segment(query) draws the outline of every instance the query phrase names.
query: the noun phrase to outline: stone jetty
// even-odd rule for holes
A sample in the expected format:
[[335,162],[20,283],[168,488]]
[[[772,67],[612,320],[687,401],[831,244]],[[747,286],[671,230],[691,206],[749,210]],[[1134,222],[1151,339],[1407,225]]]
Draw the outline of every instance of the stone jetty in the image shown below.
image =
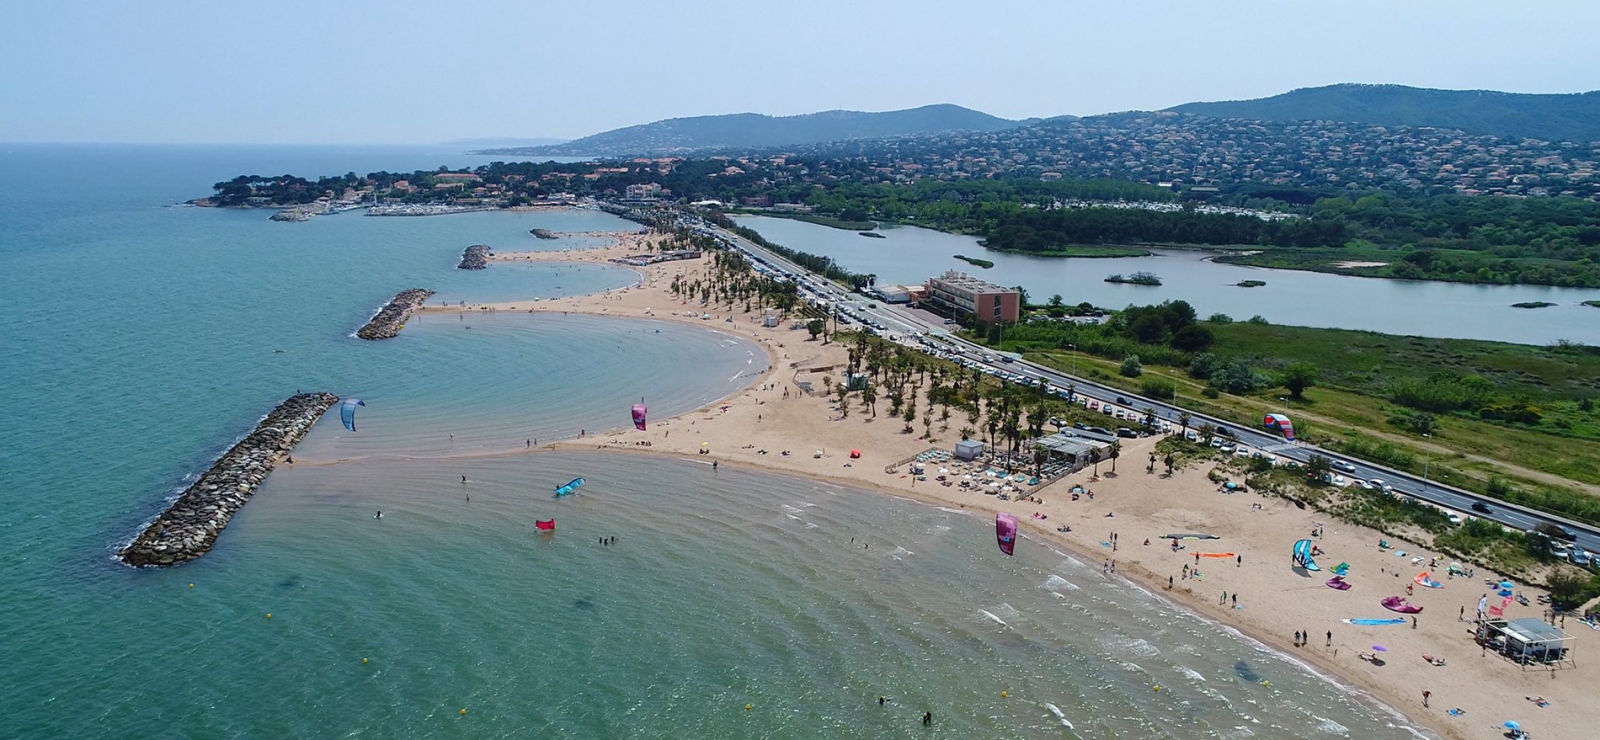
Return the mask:
[[122,561],[133,566],[172,566],[197,558],[209,551],[220,532],[251,497],[282,456],[286,456],[331,406],[340,400],[337,396],[327,393],[302,393],[290,397],[269,412],[249,435],[232,447],[117,555]]
[[531,234],[540,239],[553,240],[560,238],[558,235],[548,230],[540,228],[535,228],[530,230]]
[[394,338],[404,326],[407,317],[429,297],[434,295],[434,291],[417,288],[402,291],[386,304],[362,327],[356,333],[358,338],[370,340]]
[[487,268],[487,258],[491,253],[491,248],[486,245],[472,245],[464,250],[458,269],[467,270],[481,270]]

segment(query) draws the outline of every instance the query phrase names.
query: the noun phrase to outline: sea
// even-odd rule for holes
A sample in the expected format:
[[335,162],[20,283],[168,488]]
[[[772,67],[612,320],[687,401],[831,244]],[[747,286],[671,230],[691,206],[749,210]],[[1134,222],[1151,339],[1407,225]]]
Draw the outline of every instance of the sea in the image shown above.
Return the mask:
[[[1265,646],[1040,541],[1023,541],[1010,559],[994,548],[992,524],[963,512],[803,479],[624,451],[530,451],[531,444],[626,427],[631,404],[645,400],[655,421],[716,402],[762,377],[767,359],[750,343],[706,325],[470,308],[479,301],[532,301],[627,287],[638,275],[622,268],[554,263],[455,270],[462,248],[555,249],[598,243],[593,238],[533,239],[530,228],[570,232],[635,228],[590,210],[379,219],[350,212],[299,223],[269,223],[266,211],[201,209],[180,205],[239,173],[343,173],[474,164],[482,159],[444,148],[0,146],[0,296],[0,376],[6,421],[0,432],[0,738],[426,737],[697,738],[923,737],[1396,738],[1426,736],[1395,711]],[[116,563],[114,551],[276,403],[299,389],[363,398],[354,433],[326,417],[262,487],[204,558],[171,570],[136,570]],[[426,286],[461,310],[414,318],[396,340],[364,343],[350,334],[397,290]],[[552,488],[583,476],[578,495],[555,500]],[[554,533],[535,533],[541,519],[556,519]]]

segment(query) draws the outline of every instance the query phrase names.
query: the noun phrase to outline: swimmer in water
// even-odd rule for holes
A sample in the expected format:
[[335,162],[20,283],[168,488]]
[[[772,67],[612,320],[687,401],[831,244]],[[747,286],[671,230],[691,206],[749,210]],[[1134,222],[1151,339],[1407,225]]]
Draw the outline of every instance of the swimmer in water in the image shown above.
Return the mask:
[[463,474],[461,477],[461,482],[465,485],[468,481],[467,477]]
[[382,513],[380,509],[379,511],[377,511],[375,515],[375,519],[381,519],[382,517]]

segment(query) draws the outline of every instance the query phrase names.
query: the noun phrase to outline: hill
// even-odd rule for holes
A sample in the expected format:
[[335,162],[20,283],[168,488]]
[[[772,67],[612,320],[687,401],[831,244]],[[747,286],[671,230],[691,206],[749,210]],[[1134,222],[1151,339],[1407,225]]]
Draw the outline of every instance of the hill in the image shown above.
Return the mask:
[[1023,124],[954,105],[942,104],[889,112],[832,111],[784,117],[748,113],[678,118],[611,130],[557,145],[492,149],[480,153],[528,156],[614,156],[694,152],[699,150],[764,148],[943,131],[989,131],[1015,127]]
[[1255,100],[1189,103],[1173,107],[1170,111],[1211,117],[1282,121],[1301,120],[1330,120],[1386,126],[1422,126],[1459,129],[1471,133],[1508,137],[1580,142],[1600,141],[1600,91],[1572,94],[1527,94],[1477,90],[1450,90],[1417,88],[1395,85],[1340,84],[1322,87],[1297,89],[1287,93]]

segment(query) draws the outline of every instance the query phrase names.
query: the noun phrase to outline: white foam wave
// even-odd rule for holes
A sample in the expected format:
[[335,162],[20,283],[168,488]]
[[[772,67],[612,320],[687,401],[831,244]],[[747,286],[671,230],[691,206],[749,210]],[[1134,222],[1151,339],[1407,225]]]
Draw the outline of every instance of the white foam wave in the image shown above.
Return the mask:
[[1005,621],[995,614],[983,609],[978,609],[979,612],[995,622],[1003,626],[1009,626]]
[[1315,729],[1319,732],[1340,735],[1349,735],[1349,728],[1333,720],[1315,715],[1311,716],[1319,722]]
[[1046,702],[1045,707],[1054,714],[1056,718],[1060,721],[1063,726],[1069,729],[1075,729],[1074,725],[1070,722],[1061,710],[1054,704]]
[[1203,675],[1196,671],[1187,667],[1179,665],[1181,666],[1177,666],[1180,672],[1181,672],[1189,678],[1196,681],[1205,681],[1207,680]]
[[1050,574],[1041,587],[1051,591],[1068,590],[1075,591],[1080,590],[1080,587],[1064,578],[1054,574]]

